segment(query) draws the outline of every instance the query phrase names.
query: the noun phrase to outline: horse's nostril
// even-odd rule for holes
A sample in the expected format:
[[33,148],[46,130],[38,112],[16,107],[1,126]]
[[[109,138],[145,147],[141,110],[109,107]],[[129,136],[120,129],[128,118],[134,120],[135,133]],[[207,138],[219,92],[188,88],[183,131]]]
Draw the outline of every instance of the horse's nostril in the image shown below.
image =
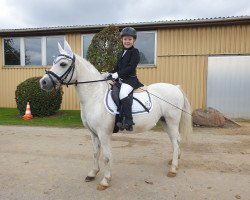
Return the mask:
[[42,82],[42,85],[46,85],[46,81],[44,79]]

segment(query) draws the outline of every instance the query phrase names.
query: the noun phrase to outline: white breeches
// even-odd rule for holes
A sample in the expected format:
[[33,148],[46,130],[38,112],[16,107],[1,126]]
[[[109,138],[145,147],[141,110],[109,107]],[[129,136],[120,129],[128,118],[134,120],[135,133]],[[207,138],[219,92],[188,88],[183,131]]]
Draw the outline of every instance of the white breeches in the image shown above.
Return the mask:
[[119,96],[120,100],[124,99],[125,98],[132,92],[133,89],[134,88],[129,85],[125,83],[122,83],[121,86]]

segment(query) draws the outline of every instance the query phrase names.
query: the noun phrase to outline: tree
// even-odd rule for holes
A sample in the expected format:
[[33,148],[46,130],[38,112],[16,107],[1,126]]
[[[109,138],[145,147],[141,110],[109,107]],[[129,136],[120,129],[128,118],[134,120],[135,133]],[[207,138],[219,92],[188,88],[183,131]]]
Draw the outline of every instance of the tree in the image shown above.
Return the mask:
[[105,28],[95,35],[92,40],[87,52],[87,58],[99,71],[103,72],[112,70],[114,66],[117,61],[117,57],[118,53],[122,50],[122,45],[118,27],[112,25]]

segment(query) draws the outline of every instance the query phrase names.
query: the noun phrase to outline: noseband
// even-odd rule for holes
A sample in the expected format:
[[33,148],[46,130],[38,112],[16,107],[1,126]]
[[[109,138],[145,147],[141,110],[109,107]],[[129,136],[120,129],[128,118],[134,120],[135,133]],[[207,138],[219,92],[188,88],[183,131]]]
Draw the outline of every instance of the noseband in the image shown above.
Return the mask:
[[[69,84],[70,86],[70,82],[73,76],[75,68],[75,56],[74,54],[72,59],[70,56],[62,54],[61,54],[59,55],[58,54],[58,58],[60,56],[63,56],[71,60],[72,60],[72,62],[68,69],[67,69],[63,75],[59,76],[53,72],[51,71],[45,70],[45,72],[49,77],[52,82],[54,88],[56,88],[56,83],[53,78],[53,77],[57,79],[60,83],[60,84],[65,85],[68,87]],[[67,78],[70,73],[70,71],[71,73],[72,71],[71,76],[68,82],[64,82]]]

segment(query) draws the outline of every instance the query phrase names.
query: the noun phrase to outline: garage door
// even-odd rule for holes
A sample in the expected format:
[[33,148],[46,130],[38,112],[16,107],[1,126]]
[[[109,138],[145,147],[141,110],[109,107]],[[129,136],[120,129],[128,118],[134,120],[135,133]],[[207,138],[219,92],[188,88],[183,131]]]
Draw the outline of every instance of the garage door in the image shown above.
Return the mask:
[[250,56],[212,56],[208,58],[208,67],[207,90],[207,107],[212,107],[217,109],[227,116],[234,118],[239,118],[250,119]]

